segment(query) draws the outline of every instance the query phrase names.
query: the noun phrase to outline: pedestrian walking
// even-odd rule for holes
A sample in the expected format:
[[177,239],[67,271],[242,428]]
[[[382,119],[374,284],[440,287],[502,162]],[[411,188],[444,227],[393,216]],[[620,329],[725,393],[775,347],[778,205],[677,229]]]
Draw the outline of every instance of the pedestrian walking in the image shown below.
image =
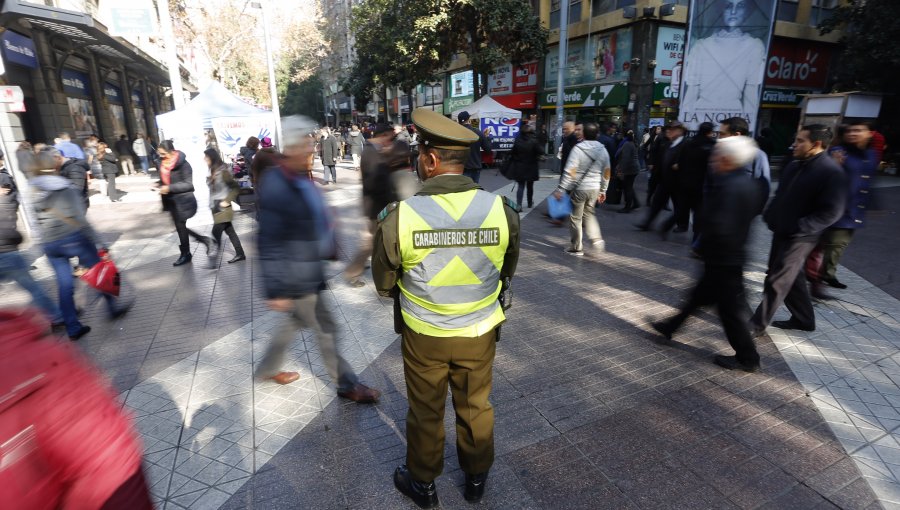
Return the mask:
[[35,152],[34,148],[31,143],[24,141],[18,145],[15,155],[18,166],[18,170],[29,179],[32,177],[32,168]]
[[212,229],[212,236],[215,243],[216,251],[209,259],[211,268],[217,267],[215,262],[223,251],[221,239],[223,232],[227,234],[235,251],[235,256],[226,262],[230,264],[245,260],[246,258],[241,242],[232,224],[233,214],[232,202],[237,198],[240,190],[239,186],[235,180],[231,170],[224,162],[216,149],[206,149],[204,153],[206,163],[210,171],[210,175],[207,181],[209,189],[209,206],[213,215],[214,225]]
[[161,196],[163,211],[169,212],[178,234],[180,255],[172,266],[179,266],[191,262],[192,256],[190,251],[189,236],[205,246],[207,255],[210,254],[212,244],[210,238],[197,233],[186,226],[186,221],[195,215],[197,210],[197,202],[193,193],[192,168],[183,152],[176,150],[171,140],[163,140],[156,151],[161,159],[160,174],[160,179],[157,183],[158,189]]
[[[82,324],[77,316],[74,300],[74,282],[70,259],[77,256],[80,266],[89,269],[101,261],[98,251],[103,244],[85,217],[86,210],[77,191],[71,187],[69,180],[58,175],[56,149],[50,148],[36,155],[34,167],[37,175],[30,182],[34,192],[33,202],[37,218],[43,250],[55,272],[61,310],[67,333],[71,340],[78,340],[92,329]],[[116,318],[128,311],[128,306],[120,306],[114,296],[103,293],[110,318]]]
[[481,151],[488,152],[492,150],[490,141],[488,137],[477,129],[469,125],[470,114],[466,111],[463,111],[458,114],[458,122],[472,132],[477,136],[477,140],[470,145],[470,155],[465,164],[465,175],[471,178],[477,184],[480,179],[480,174],[482,167]]
[[82,159],[67,158],[54,146],[44,146],[39,152],[35,154],[35,160],[32,169],[34,175],[37,175],[37,160],[43,155],[47,156],[41,160],[51,158],[55,161],[57,173],[68,180],[77,193],[81,198],[84,208],[87,209],[90,205],[88,197],[89,196],[90,168],[87,162]]
[[56,303],[51,299],[40,285],[34,280],[29,271],[29,265],[19,252],[18,247],[24,239],[17,229],[19,194],[16,185],[3,170],[0,170],[0,281],[13,281],[17,283],[31,295],[33,303],[41,309],[52,324],[63,324],[62,312]]
[[[686,230],[689,224],[693,223],[693,240],[696,240],[699,235],[699,224],[698,217],[700,213],[703,196],[705,179],[709,171],[709,160],[716,141],[715,126],[709,122],[704,122],[700,124],[697,135],[686,142],[682,155],[682,162],[677,173],[677,186],[675,192],[679,195],[675,201],[675,225]],[[691,220],[693,214],[693,222]]]
[[483,190],[463,173],[472,143],[476,143],[479,135],[431,110],[417,109],[411,115],[420,137],[419,173],[425,185],[414,197],[388,206],[380,215],[374,246],[372,271],[376,287],[381,294],[395,296],[395,329],[401,334],[405,377],[409,407],[406,423],[407,461],[394,471],[394,486],[422,508],[437,508],[439,501],[434,480],[442,473],[444,457],[444,409],[449,384],[456,417],[458,461],[465,475],[464,498],[471,503],[481,501],[494,457],[494,412],[489,400],[492,383],[492,367],[500,324],[506,319],[501,303],[515,271],[519,252],[519,220],[515,203]]
[[869,202],[871,182],[876,175],[879,162],[876,152],[871,146],[873,132],[871,123],[857,122],[847,126],[841,145],[829,149],[829,154],[844,170],[847,180],[847,197],[844,211],[839,220],[824,231],[817,248],[810,256],[822,261],[813,282],[813,292],[816,297],[827,298],[832,297],[821,289],[821,283],[840,290],[848,287],[836,278],[837,267],[844,251],[851,241],[857,230],[865,226],[866,213]]
[[647,149],[647,167],[649,174],[647,193],[645,202],[648,206],[652,204],[652,197],[658,185],[660,178],[662,161],[662,156],[667,140],[662,126],[655,126],[651,132],[651,134]]
[[566,166],[571,151],[580,140],[576,132],[576,123],[573,121],[565,121],[562,126],[562,138],[559,150],[560,165],[559,170],[561,175],[563,170]]
[[250,168],[253,160],[259,149],[260,141],[256,136],[252,136],[247,139],[246,145],[239,149],[239,155],[243,157],[246,168]]
[[[815,124],[801,127],[795,139],[793,153],[795,159],[784,169],[780,183],[775,195],[764,214],[764,218],[773,236],[762,300],[751,320],[751,327],[755,335],[761,334],[769,324],[782,329],[815,330],[815,317],[803,268],[807,258],[816,245],[823,231],[840,219],[845,210],[847,187],[844,171],[826,152],[828,142],[832,137],[831,129],[823,125]],[[776,310],[783,302],[791,313],[790,320],[771,322]]]
[[600,227],[595,214],[595,204],[604,203],[611,173],[609,155],[601,142],[597,141],[599,126],[595,123],[585,123],[583,127],[583,141],[579,142],[571,152],[567,165],[563,172],[558,188],[553,193],[558,200],[562,198],[563,193],[569,193],[572,204],[572,210],[569,220],[570,243],[565,252],[571,255],[583,256],[583,238],[585,234],[594,251],[603,251],[605,246]]
[[[639,230],[649,230],[659,213],[666,208],[671,199],[675,208],[679,207],[675,203],[679,197],[677,191],[680,185],[679,169],[683,166],[682,153],[685,146],[685,135],[686,131],[683,124],[678,121],[673,121],[667,127],[665,133],[667,139],[659,149],[658,162],[659,181],[654,191],[649,213],[644,222],[636,225]],[[661,232],[665,235],[676,225],[676,216],[674,215],[666,220],[661,228]],[[687,225],[678,225],[674,232],[686,232]]]
[[131,175],[136,173],[134,165],[134,161],[135,157],[133,152],[132,143],[128,142],[127,135],[122,134],[114,145],[114,149],[123,174],[124,175]]
[[373,136],[367,140],[361,159],[361,170],[363,182],[362,193],[362,208],[366,223],[364,229],[361,233],[360,243],[356,253],[344,270],[344,277],[352,287],[362,287],[364,283],[361,276],[367,266],[367,262],[372,252],[372,235],[376,226],[376,219],[381,210],[389,204],[397,199],[391,177],[391,173],[387,158],[388,152],[392,146],[393,130],[391,126],[386,124],[377,124],[373,132]]
[[615,176],[618,182],[624,198],[624,207],[616,212],[625,213],[629,213],[640,206],[635,194],[634,187],[635,180],[640,171],[640,161],[639,151],[634,139],[635,135],[633,131],[629,130],[617,149],[616,158],[617,163],[615,172]]
[[365,139],[358,126],[354,124],[348,134],[347,141],[353,163],[353,166],[356,171],[360,171],[361,167],[361,158],[363,151]]
[[315,125],[311,120],[298,116],[283,119],[284,156],[280,165],[269,170],[261,184],[264,200],[260,201],[258,240],[260,266],[264,291],[270,308],[285,314],[283,323],[275,333],[266,353],[255,372],[257,378],[286,385],[299,379],[299,373],[283,369],[287,351],[301,329],[308,328],[314,332],[327,370],[337,389],[338,396],[360,403],[374,403],[381,393],[360,383],[356,374],[339,352],[335,324],[320,292],[325,288],[325,259],[335,258],[334,225],[324,197],[314,183],[306,178],[315,152],[314,138],[310,136],[315,130]]
[[120,202],[120,197],[116,185],[116,179],[119,169],[117,157],[104,141],[99,141],[97,147],[97,153],[96,157],[101,167],[101,174],[106,183],[106,187],[107,195],[111,202]]
[[509,177],[517,183],[517,204],[520,209],[524,203],[522,198],[527,188],[527,208],[533,208],[534,182],[539,181],[539,158],[545,154],[534,132],[534,128],[529,124],[523,124],[508,157],[511,158],[509,173]]
[[330,128],[326,127],[321,129],[320,149],[320,153],[323,166],[323,180],[325,185],[329,185],[329,176],[333,184],[337,184],[336,171],[336,164],[340,157],[340,145],[336,137],[331,133]]
[[734,356],[715,355],[714,362],[725,368],[753,372],[759,369],[760,358],[748,327],[749,309],[746,302],[743,280],[743,269],[746,259],[746,244],[752,222],[758,214],[756,207],[762,190],[743,169],[751,163],[758,149],[752,139],[743,135],[724,139],[716,144],[711,156],[712,182],[708,187],[701,216],[703,233],[698,250],[704,261],[704,273],[690,294],[688,302],[676,315],[665,321],[652,323],[653,328],[663,336],[665,344],[671,342],[672,337],[691,314],[702,306],[715,305],[729,342],[735,352]]
[[150,148],[149,144],[140,131],[136,136],[132,144],[132,151],[138,159],[140,163],[143,174],[149,175],[150,167]]
[[82,160],[86,160],[86,155],[80,146],[73,142],[71,140],[69,133],[65,132],[60,132],[57,136],[54,147],[67,158]]
[[251,181],[258,198],[260,197],[261,181],[268,169],[273,168],[281,164],[282,154],[275,150],[274,147],[260,149],[256,153],[250,166]]

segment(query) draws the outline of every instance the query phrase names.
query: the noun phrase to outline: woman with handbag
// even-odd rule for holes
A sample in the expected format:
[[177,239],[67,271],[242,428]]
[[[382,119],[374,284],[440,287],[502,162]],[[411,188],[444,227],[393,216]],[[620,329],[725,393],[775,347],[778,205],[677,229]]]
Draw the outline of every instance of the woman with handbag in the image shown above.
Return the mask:
[[[82,325],[78,318],[74,298],[74,281],[70,259],[77,256],[80,266],[90,268],[99,263],[98,246],[103,245],[85,217],[85,209],[81,196],[70,184],[69,180],[59,175],[56,169],[56,150],[41,151],[35,156],[33,168],[36,176],[28,183],[33,187],[33,203],[44,251],[56,275],[60,306],[67,333],[71,340],[77,340],[91,331],[90,327]],[[128,311],[128,306],[119,306],[114,296],[104,293],[110,317],[115,319]]]
[[232,202],[238,196],[240,189],[233,176],[232,172],[222,160],[217,150],[208,148],[204,153],[206,162],[210,170],[210,175],[208,179],[210,207],[212,211],[214,222],[212,236],[216,246],[216,253],[210,257],[210,267],[215,268],[215,261],[221,252],[221,239],[223,231],[227,234],[235,250],[235,257],[227,261],[229,264],[241,261],[246,259],[241,243],[232,224],[233,215]]
[[534,182],[539,180],[539,158],[544,152],[534,132],[534,127],[527,123],[523,124],[511,150],[509,168],[505,175],[517,183],[517,203],[522,210],[524,192],[527,188],[527,208],[533,208],[533,190]]
[[634,187],[635,180],[640,171],[639,151],[634,141],[635,134],[633,130],[628,130],[617,151],[615,159],[617,162],[616,173],[616,177],[621,187],[624,198],[624,207],[618,210],[619,213],[629,213],[640,206],[635,194]]
[[194,189],[192,178],[192,168],[183,152],[175,150],[172,140],[164,140],[159,145],[157,152],[161,160],[160,169],[160,178],[158,190],[162,199],[163,210],[170,213],[179,238],[180,256],[172,266],[178,266],[191,262],[192,258],[189,242],[189,236],[193,237],[198,242],[205,245],[207,254],[210,253],[212,243],[209,237],[201,235],[187,228],[186,221],[195,215],[197,210],[197,202],[193,193]]

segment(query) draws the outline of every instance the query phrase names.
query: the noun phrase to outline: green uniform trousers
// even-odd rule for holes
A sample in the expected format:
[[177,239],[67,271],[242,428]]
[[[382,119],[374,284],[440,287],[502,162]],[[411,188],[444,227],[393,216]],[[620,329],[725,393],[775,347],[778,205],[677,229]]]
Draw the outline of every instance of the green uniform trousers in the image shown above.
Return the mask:
[[494,441],[493,437],[494,411],[488,399],[492,386],[492,366],[495,354],[496,330],[479,337],[456,337],[440,338],[416,333],[404,325],[402,332],[402,350],[409,408],[406,426],[407,442],[407,465],[413,478],[419,481],[430,482],[439,476],[443,469],[445,432],[444,427],[444,412],[449,381],[456,418],[457,450],[460,468],[470,474],[486,473],[494,462]]
[[835,279],[837,267],[844,251],[849,244],[856,229],[836,228],[829,228],[823,233],[819,243],[822,249],[823,255],[823,259],[822,268],[820,272],[820,277],[824,279]]

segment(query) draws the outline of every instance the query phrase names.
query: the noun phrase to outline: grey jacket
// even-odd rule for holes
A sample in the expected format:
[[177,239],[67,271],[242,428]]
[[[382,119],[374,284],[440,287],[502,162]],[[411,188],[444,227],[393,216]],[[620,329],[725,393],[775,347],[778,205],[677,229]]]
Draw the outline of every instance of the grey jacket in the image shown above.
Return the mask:
[[350,131],[347,136],[347,142],[350,148],[351,154],[362,155],[365,139],[360,131]]
[[6,195],[0,195],[0,253],[14,252],[22,241],[22,237],[17,228],[17,213],[18,203],[13,197],[11,193]]
[[61,239],[76,232],[81,232],[96,244],[98,239],[85,216],[86,212],[83,201],[68,179],[55,175],[42,175],[34,178],[30,181],[34,195],[33,204],[41,234],[41,240],[45,243]]
[[559,188],[565,191],[591,191],[598,190],[605,194],[609,182],[605,177],[605,170],[610,168],[610,157],[602,143],[595,140],[583,140],[572,149],[561,177]]

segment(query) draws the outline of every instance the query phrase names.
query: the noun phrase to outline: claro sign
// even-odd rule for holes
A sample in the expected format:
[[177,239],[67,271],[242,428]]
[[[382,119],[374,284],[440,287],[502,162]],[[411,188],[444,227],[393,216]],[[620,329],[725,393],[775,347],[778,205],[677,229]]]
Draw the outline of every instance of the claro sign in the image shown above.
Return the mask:
[[811,89],[822,89],[826,86],[828,71],[833,55],[832,47],[828,45],[797,40],[775,38],[772,42],[769,56],[766,65],[766,75],[765,84],[769,86],[800,87]]

